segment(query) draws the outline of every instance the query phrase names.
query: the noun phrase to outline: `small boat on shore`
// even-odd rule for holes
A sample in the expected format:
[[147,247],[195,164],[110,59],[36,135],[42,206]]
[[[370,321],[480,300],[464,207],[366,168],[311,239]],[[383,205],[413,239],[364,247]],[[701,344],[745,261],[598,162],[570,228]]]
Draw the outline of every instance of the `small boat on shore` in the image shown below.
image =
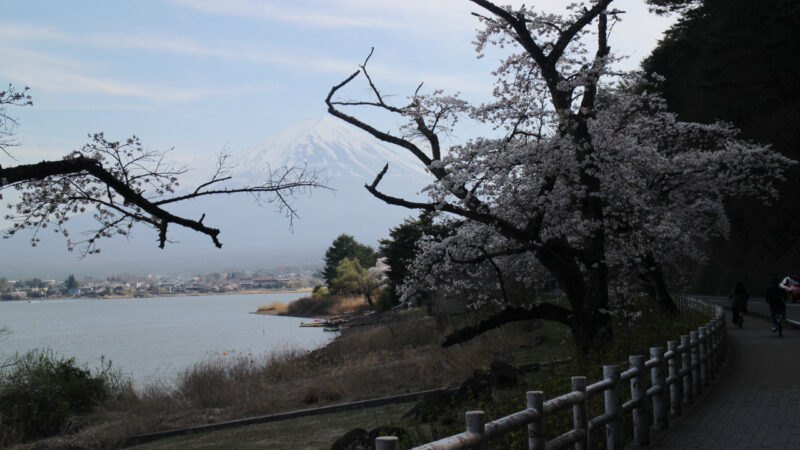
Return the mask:
[[[301,322],[299,326],[302,327],[322,327],[326,329],[323,331],[339,331],[340,325],[347,323],[350,319],[343,317],[336,317],[328,319],[316,319],[312,322]],[[332,328],[329,330],[326,328]]]

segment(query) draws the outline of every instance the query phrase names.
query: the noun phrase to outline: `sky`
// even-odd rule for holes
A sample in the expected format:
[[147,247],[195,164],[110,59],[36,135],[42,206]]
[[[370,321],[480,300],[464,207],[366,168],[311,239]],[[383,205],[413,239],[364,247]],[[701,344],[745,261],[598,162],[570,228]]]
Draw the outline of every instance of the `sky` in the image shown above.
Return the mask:
[[[10,111],[19,119],[18,146],[10,149],[18,164],[58,158],[88,142],[87,134],[102,131],[111,139],[123,139],[135,133],[149,149],[174,149],[172,157],[184,161],[202,161],[224,148],[235,153],[257,144],[294,121],[325,115],[324,100],[330,88],[351,74],[374,47],[369,69],[384,93],[405,97],[422,81],[427,88],[459,92],[466,99],[484,99],[491,92],[491,74],[498,58],[476,59],[472,42],[478,22],[470,13],[480,9],[466,0],[280,0],[74,0],[5,0],[0,22],[0,83],[29,87],[35,106]],[[624,21],[614,27],[610,42],[614,53],[629,56],[619,67],[632,70],[645,58],[674,19],[649,14],[643,0],[616,0],[612,6],[625,12]],[[567,2],[551,0],[530,3],[549,11],[559,11]],[[0,164],[7,166],[16,163],[0,154]]]

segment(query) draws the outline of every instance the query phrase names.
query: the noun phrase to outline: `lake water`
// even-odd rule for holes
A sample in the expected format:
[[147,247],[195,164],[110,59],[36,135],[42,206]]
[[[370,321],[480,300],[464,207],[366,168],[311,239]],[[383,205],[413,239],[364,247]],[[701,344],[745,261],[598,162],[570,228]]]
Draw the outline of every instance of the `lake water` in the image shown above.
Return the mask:
[[93,369],[98,367],[101,355],[109,359],[139,386],[155,381],[171,382],[177,373],[197,362],[211,358],[231,358],[244,354],[259,356],[272,351],[288,348],[315,348],[327,344],[335,333],[324,333],[321,328],[299,328],[302,319],[252,314],[259,306],[276,301],[286,302],[302,297],[302,293],[147,298],[135,299],[78,299],[19,301],[0,301],[0,326],[10,329],[10,335],[0,339],[0,361],[33,348],[49,348],[59,356],[72,357]]

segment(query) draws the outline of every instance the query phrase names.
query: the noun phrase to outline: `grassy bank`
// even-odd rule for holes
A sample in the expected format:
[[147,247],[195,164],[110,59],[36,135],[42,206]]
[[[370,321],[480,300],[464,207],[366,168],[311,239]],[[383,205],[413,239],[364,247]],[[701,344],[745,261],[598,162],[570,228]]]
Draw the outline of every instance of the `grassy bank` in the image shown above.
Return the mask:
[[[127,436],[200,424],[414,391],[456,384],[472,375],[475,370],[485,370],[494,358],[512,358],[520,349],[527,350],[529,357],[544,360],[557,358],[570,353],[572,346],[565,329],[538,324],[516,325],[490,333],[465,345],[444,349],[439,346],[444,334],[436,328],[435,321],[420,310],[395,312],[381,317],[380,323],[350,330],[323,348],[309,352],[288,349],[260,357],[202,361],[188,369],[176,379],[173,387],[165,383],[149,385],[140,391],[129,391],[105,402],[93,412],[74,420],[81,424],[74,433],[40,441],[37,448],[106,448],[116,446]],[[553,344],[536,346],[537,356],[532,356],[530,343],[535,341]]]
[[405,412],[412,407],[414,403],[404,403],[317,416],[306,417],[259,425],[255,425],[216,432],[173,437],[132,447],[131,450],[165,450],[195,448],[227,450],[232,448],[243,449],[312,449],[327,450],[331,448],[331,444],[346,433],[356,428],[371,429],[391,423],[400,423]]
[[[499,360],[517,367],[573,356],[574,346],[568,329],[557,324],[535,321],[508,324],[461,345],[445,348],[439,345],[447,331],[438,329],[434,319],[426,316],[422,310],[407,310],[375,315],[371,324],[349,329],[326,347],[308,352],[289,349],[263,356],[207,360],[188,368],[172,385],[153,384],[140,391],[129,390],[106,401],[93,412],[74,419],[71,434],[63,434],[28,446],[39,448],[109,448],[120,444],[128,436],[202,424],[460,384],[479,371],[486,371],[494,360]],[[398,425],[408,430],[408,443],[418,443],[460,431],[463,411],[470,408],[483,408],[492,419],[523,408],[524,390],[544,390],[549,398],[568,391],[569,376],[579,374],[598,379],[599,362],[626,361],[628,353],[644,353],[649,346],[660,345],[705,321],[702,316],[684,316],[678,320],[666,319],[654,311],[642,316],[617,325],[618,344],[606,355],[585,357],[568,364],[553,366],[527,373],[516,385],[494,389],[490,393],[472,396],[435,413],[435,421],[421,416],[403,419],[394,406],[374,409],[375,420],[362,422],[362,428],[374,427],[376,423]],[[175,448],[189,446],[228,448],[244,439],[265,443],[278,429],[287,442],[328,442],[322,448],[331,445],[332,436],[358,422],[345,414],[342,424],[335,425],[332,418],[295,419],[298,425],[273,428],[263,425],[246,438],[247,430],[233,430],[177,439],[174,447],[161,443],[147,444],[149,448]],[[555,417],[551,429],[567,419]],[[258,433],[268,433],[262,439],[257,438]],[[319,428],[313,423],[330,424]]]

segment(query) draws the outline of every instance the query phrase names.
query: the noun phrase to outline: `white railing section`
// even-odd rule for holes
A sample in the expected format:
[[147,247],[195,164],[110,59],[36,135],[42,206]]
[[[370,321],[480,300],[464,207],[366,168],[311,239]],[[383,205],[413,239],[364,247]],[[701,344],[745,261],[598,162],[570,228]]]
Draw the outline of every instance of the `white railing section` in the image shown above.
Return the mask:
[[[625,371],[618,365],[603,365],[603,379],[588,385],[585,376],[572,376],[572,392],[544,401],[543,391],[526,392],[527,409],[487,423],[483,411],[466,411],[466,431],[415,448],[430,450],[485,449],[488,441],[525,427],[528,431],[528,448],[534,450],[558,450],[572,446],[577,450],[588,450],[590,430],[605,427],[607,449],[622,449],[625,445],[624,415],[631,415],[633,424],[633,441],[638,445],[649,445],[650,429],[668,429],[670,416],[681,416],[683,405],[692,404],[696,398],[718,373],[726,352],[726,333],[723,309],[692,297],[682,295],[674,297],[681,312],[694,311],[707,314],[713,318],[705,325],[676,340],[667,341],[667,347],[652,347],[648,359],[642,355],[629,356],[629,366]],[[557,412],[572,408],[573,429],[546,441],[545,418]],[[588,399],[602,393],[604,400],[604,412],[596,417],[588,417]],[[376,450],[399,450],[399,440],[395,437],[378,437],[376,441]],[[622,403],[622,391],[625,384],[629,385],[631,400]]]

